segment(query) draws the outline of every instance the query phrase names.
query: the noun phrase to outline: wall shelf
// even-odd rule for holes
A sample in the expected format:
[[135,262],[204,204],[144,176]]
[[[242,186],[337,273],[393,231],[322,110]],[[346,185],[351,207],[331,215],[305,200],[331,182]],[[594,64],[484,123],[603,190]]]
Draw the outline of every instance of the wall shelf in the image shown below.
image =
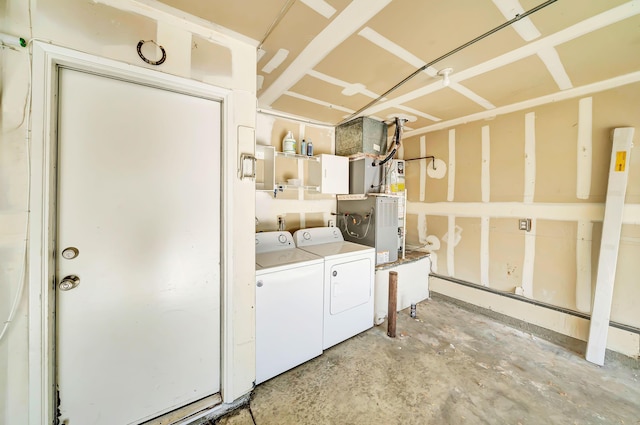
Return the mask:
[[297,189],[301,189],[311,191],[318,191],[320,190],[319,186],[311,186],[293,185],[281,184],[277,184],[276,187],[278,191]]
[[[302,189],[306,191],[313,191],[325,194],[331,194],[348,193],[348,158],[333,155],[323,154],[312,156],[275,151],[273,146],[256,145],[256,191],[272,191],[274,195],[285,190],[293,190]],[[303,185],[292,185],[284,183],[276,183],[276,157],[300,161],[308,161],[308,175],[302,181]]]
[[319,157],[315,156],[308,156],[299,154],[295,154],[287,153],[276,151],[274,156],[284,157],[294,159],[313,161],[317,162],[320,160]]

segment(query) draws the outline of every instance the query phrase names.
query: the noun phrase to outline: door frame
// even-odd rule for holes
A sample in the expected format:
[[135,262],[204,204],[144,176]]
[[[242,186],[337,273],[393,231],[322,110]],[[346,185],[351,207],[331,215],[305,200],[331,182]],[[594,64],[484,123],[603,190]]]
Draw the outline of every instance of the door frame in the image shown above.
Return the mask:
[[231,269],[233,241],[225,224],[231,220],[233,198],[228,177],[236,172],[232,140],[235,135],[229,130],[234,128],[233,113],[233,91],[148,69],[139,67],[45,43],[33,42],[31,133],[28,143],[30,216],[28,230],[28,345],[28,393],[29,425],[54,424],[56,403],[55,310],[55,256],[56,214],[58,69],[64,67],[213,100],[221,102],[221,146],[220,183],[221,199],[220,300],[221,304],[220,355],[220,391],[230,388],[233,362],[231,345],[232,313]]

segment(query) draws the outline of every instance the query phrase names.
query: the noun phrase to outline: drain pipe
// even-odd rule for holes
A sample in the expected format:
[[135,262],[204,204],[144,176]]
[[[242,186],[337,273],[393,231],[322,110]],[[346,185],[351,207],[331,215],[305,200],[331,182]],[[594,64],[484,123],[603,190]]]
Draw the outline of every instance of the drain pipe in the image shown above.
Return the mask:
[[341,121],[336,125],[341,125],[356,117],[374,105],[394,91],[419,74],[435,64],[456,53],[509,26],[530,15],[548,6],[557,1],[558,0],[549,0],[525,12],[517,15],[513,18],[458,47],[419,68],[390,89],[385,92],[375,99],[370,102]]

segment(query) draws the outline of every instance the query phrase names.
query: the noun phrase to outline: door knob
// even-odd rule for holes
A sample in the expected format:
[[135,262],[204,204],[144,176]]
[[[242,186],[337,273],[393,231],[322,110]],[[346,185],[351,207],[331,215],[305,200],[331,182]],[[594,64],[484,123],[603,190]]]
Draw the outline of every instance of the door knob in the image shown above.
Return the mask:
[[65,277],[64,277],[59,284],[59,288],[63,291],[67,291],[72,289],[78,286],[80,282],[80,278],[77,276],[73,275],[69,275]]

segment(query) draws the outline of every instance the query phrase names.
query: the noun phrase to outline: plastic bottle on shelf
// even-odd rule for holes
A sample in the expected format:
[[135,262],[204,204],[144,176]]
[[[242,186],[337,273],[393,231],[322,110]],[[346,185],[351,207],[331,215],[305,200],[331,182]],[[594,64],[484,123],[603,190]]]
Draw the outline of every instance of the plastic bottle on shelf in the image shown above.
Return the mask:
[[313,145],[311,140],[310,139],[307,143],[306,150],[306,155],[309,156],[313,156]]
[[284,139],[283,140],[283,152],[286,153],[295,154],[296,152],[296,141],[293,136],[292,131],[288,131],[288,132]]
[[303,155],[307,155],[307,144],[304,138],[301,142],[300,149],[300,154]]

